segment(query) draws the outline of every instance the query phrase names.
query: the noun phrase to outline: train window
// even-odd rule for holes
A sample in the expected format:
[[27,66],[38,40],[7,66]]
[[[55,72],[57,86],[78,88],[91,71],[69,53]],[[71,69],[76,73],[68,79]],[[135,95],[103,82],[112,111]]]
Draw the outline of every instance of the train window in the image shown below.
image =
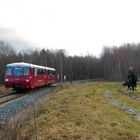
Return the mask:
[[40,69],[37,69],[37,75],[40,75]]
[[34,76],[37,76],[37,69],[34,69]]
[[15,75],[19,76],[23,75],[22,68],[20,67],[15,67],[13,70],[13,75]]
[[51,73],[50,69],[49,71],[48,69],[48,75],[52,74]]
[[37,69],[33,68],[32,71],[32,75],[35,76],[37,75]]
[[45,74],[45,70],[42,70],[42,74],[44,75]]
[[42,75],[46,74],[46,70],[42,69],[34,69],[34,73],[35,77],[37,75]]
[[28,76],[29,75],[29,71],[30,72],[28,67],[24,67],[24,71],[23,75]]
[[6,74],[8,75],[12,75],[19,76],[23,75],[23,69],[20,67],[8,67],[7,70]]
[[42,69],[37,69],[37,75],[43,75],[44,74],[44,70]]
[[48,75],[48,70],[45,70],[45,74]]
[[55,75],[55,71],[52,71],[52,74]]
[[56,75],[56,71],[54,71],[54,75]]
[[12,75],[12,68],[10,67],[8,67],[6,71],[6,75]]

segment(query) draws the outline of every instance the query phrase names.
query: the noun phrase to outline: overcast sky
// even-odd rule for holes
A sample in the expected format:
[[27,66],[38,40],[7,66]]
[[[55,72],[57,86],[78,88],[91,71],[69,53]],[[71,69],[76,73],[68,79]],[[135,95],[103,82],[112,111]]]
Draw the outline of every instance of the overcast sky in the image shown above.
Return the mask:
[[116,45],[118,46],[124,43],[130,43],[134,42],[135,43],[140,42],[140,0],[0,0],[0,39],[6,38],[10,40],[15,40],[17,41],[21,40],[32,44],[38,47],[43,47],[57,49],[66,49],[70,55],[84,55],[88,53],[97,56],[101,53],[103,46],[107,45],[111,46]]

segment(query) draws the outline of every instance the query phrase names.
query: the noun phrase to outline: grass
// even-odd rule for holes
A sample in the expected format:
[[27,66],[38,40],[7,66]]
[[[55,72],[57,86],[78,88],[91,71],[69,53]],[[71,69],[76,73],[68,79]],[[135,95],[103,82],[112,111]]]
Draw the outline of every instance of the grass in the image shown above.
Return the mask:
[[[140,111],[140,102],[139,102],[135,99],[132,98],[128,96],[123,96],[125,95],[121,93],[123,92],[117,92],[119,91],[115,90],[113,91],[112,92],[114,97],[119,100],[124,104],[129,106],[129,105],[136,109],[136,110]],[[133,96],[140,97],[140,86],[139,84],[136,91],[133,92],[135,93],[131,92],[130,95],[131,96]],[[126,87],[122,87],[124,88],[122,89],[126,91]],[[129,90],[128,92],[130,92]]]
[[0,95],[8,94],[12,92],[12,89],[10,88],[5,88],[4,84],[3,86],[2,84],[0,87]]
[[[36,118],[32,119],[25,127],[20,130],[23,137],[24,137],[34,140],[34,139],[41,140],[69,140],[67,139],[74,140],[120,140],[137,140],[140,136],[140,122],[138,121],[132,116],[126,113],[114,106],[105,99],[102,95],[106,90],[114,91],[113,96],[116,92],[119,84],[115,83],[93,82],[95,83],[90,83],[74,84],[70,85],[68,84],[64,85],[62,89],[57,89],[50,99],[46,104],[39,114],[37,114]],[[36,126],[34,125],[36,121]],[[137,107],[140,104],[138,103]]]

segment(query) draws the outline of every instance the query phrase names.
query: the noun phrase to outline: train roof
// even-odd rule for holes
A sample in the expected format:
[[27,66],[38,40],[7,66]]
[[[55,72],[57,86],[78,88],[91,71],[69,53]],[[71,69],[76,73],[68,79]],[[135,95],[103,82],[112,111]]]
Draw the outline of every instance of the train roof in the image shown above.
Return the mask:
[[50,70],[55,71],[55,69],[53,68],[42,66],[28,63],[20,62],[16,63],[12,63],[5,65],[8,67],[17,67],[15,66],[27,67],[36,68]]

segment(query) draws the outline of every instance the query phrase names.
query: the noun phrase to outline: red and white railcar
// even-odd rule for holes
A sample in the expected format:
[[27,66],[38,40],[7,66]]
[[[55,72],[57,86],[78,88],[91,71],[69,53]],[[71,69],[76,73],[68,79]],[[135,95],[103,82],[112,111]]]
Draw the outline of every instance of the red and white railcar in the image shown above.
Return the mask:
[[8,64],[6,65],[5,80],[5,87],[8,88],[13,88],[14,90],[23,89],[34,89],[34,88],[46,85],[50,85],[56,82],[56,76],[55,72],[56,72],[54,68],[46,67],[32,64],[28,63],[21,62],[19,63],[14,63]]

